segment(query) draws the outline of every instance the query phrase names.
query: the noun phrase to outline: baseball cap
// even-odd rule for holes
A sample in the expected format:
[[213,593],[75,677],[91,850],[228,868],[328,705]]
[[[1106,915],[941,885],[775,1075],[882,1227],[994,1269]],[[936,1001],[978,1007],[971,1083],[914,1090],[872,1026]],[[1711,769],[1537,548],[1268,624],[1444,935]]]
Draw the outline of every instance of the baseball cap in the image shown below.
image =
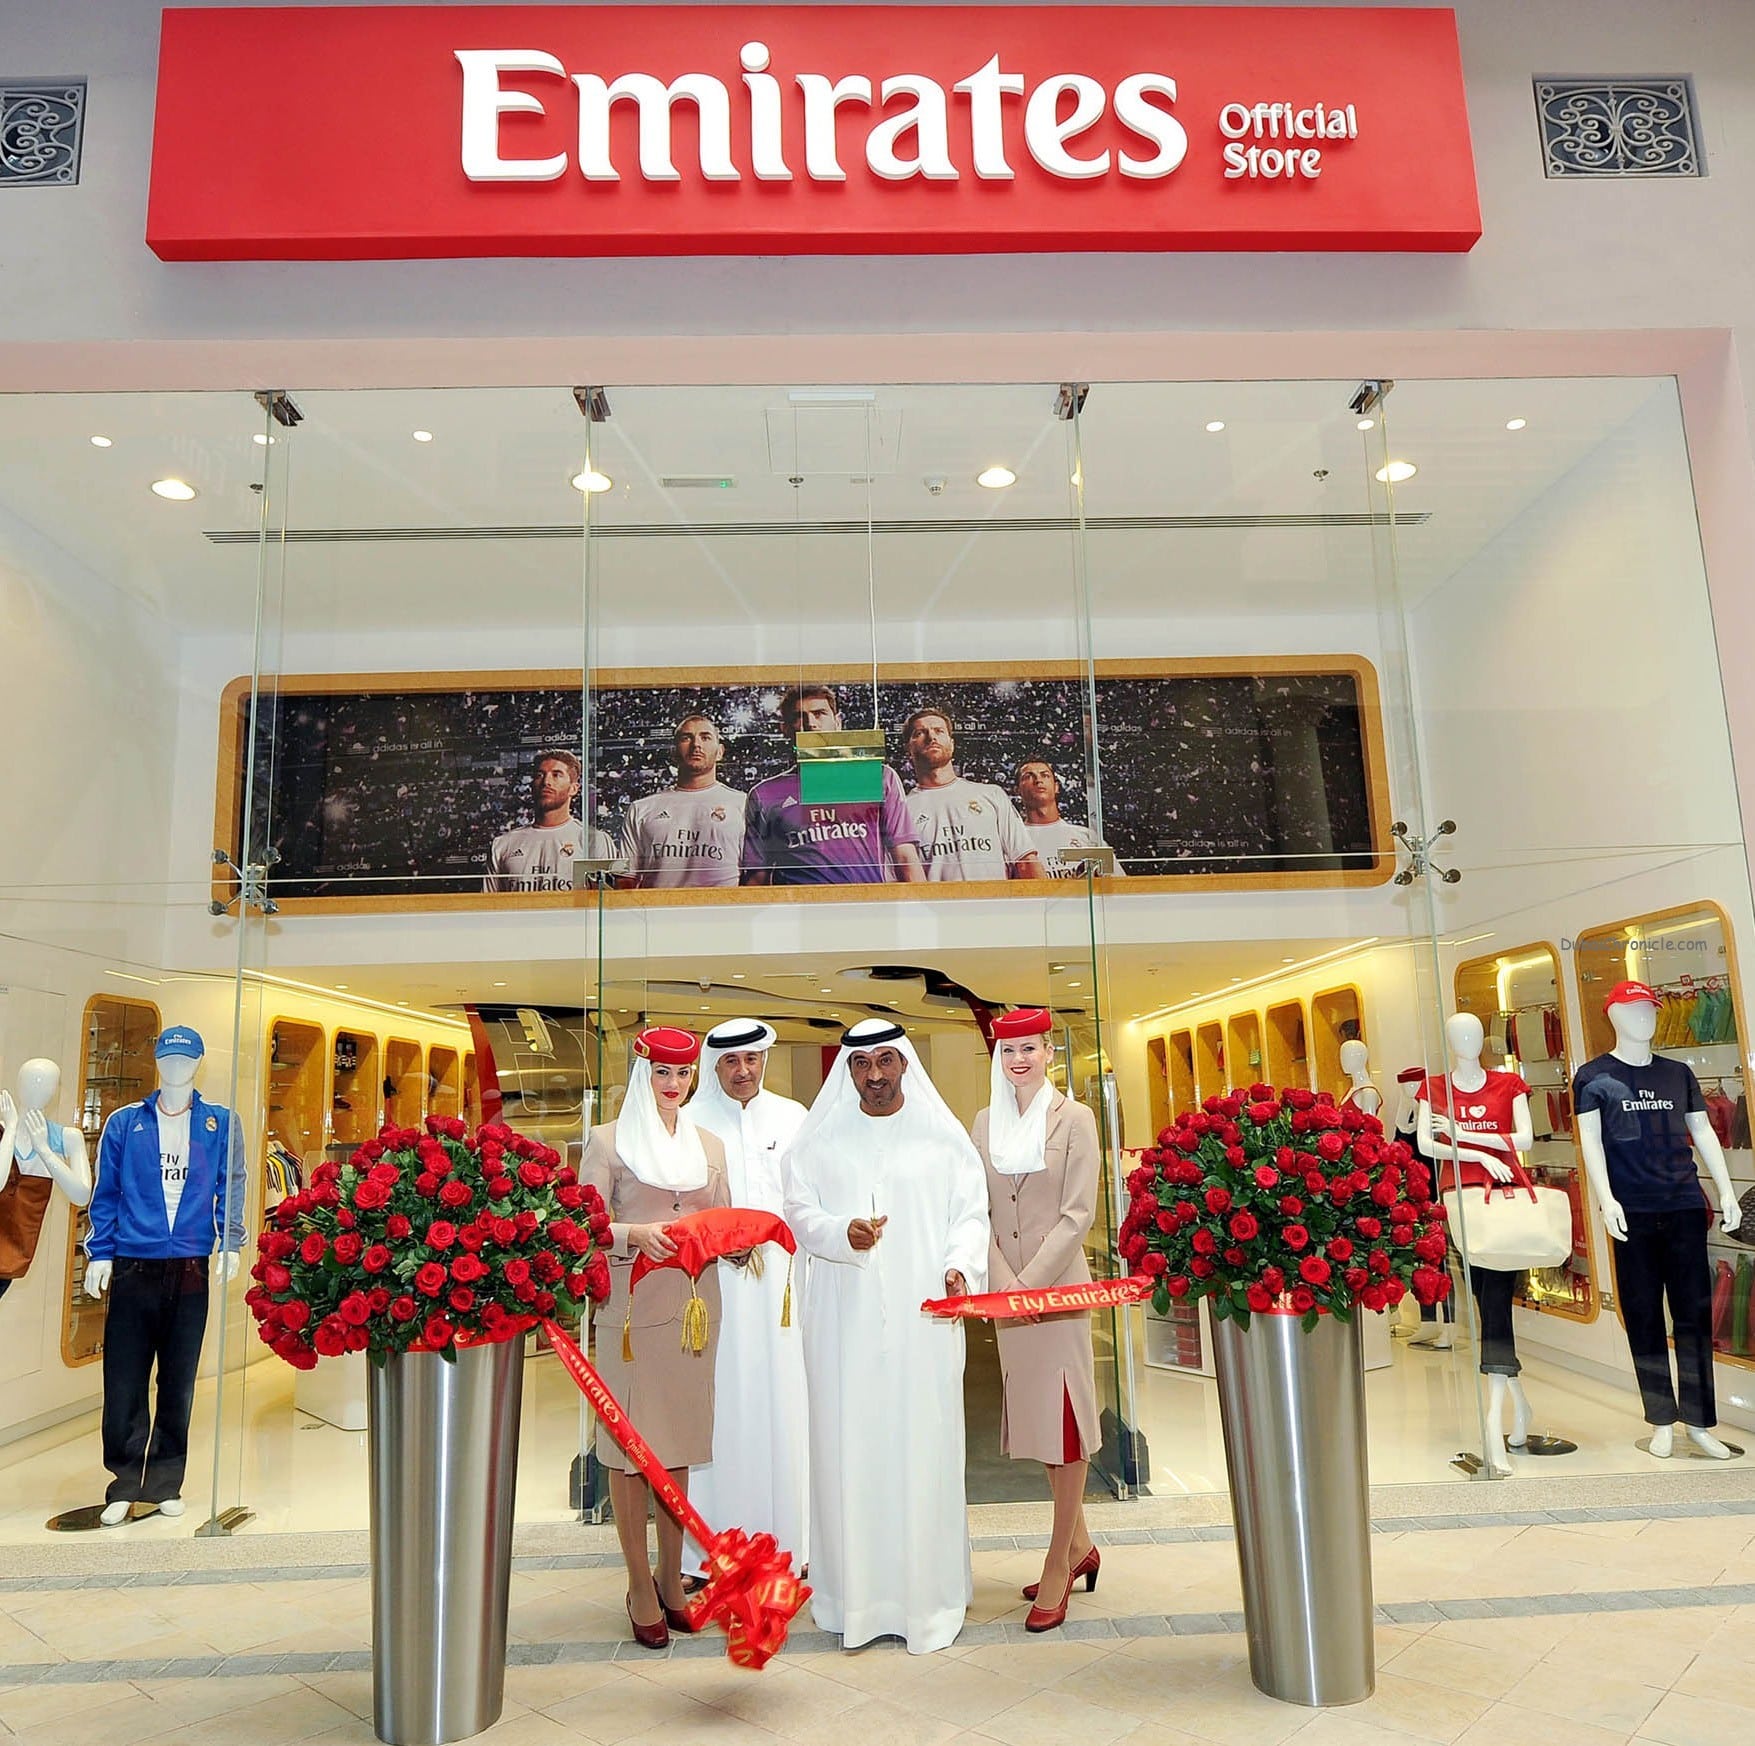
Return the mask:
[[1604,998],[1603,1006],[1605,1013],[1611,1006],[1643,1002],[1659,1008],[1664,1002],[1664,997],[1644,982],[1627,980],[1616,984]]
[[163,1031],[156,1040],[154,1047],[154,1058],[181,1057],[199,1060],[204,1056],[205,1048],[200,1034],[188,1027],[173,1026]]

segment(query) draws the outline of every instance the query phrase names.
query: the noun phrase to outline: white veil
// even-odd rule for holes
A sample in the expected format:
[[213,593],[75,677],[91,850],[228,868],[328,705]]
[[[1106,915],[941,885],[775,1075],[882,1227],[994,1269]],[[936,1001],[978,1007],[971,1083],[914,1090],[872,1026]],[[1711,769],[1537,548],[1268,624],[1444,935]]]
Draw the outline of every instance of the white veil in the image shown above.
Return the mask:
[[1056,1090],[1051,1080],[1046,1079],[1025,1110],[1019,1110],[1015,1088],[1002,1069],[1002,1043],[996,1039],[991,1054],[988,1153],[994,1171],[1009,1176],[1037,1173],[1045,1168],[1046,1121]]
[[686,1108],[678,1110],[675,1134],[667,1132],[657,1108],[649,1059],[636,1055],[630,1074],[628,1086],[616,1124],[616,1152],[636,1179],[648,1186],[675,1193],[689,1192],[705,1186],[709,1178],[708,1162],[697,1125]]

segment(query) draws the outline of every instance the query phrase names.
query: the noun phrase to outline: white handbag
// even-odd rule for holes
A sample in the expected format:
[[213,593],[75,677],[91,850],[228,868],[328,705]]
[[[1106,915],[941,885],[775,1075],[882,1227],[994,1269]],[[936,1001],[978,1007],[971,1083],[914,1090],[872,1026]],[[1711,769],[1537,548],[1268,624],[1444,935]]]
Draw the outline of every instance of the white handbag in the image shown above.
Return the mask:
[[1516,1180],[1509,1183],[1446,1189],[1442,1195],[1454,1244],[1469,1264],[1494,1271],[1511,1272],[1560,1266],[1573,1252],[1572,1202],[1564,1190],[1534,1184],[1519,1167]]

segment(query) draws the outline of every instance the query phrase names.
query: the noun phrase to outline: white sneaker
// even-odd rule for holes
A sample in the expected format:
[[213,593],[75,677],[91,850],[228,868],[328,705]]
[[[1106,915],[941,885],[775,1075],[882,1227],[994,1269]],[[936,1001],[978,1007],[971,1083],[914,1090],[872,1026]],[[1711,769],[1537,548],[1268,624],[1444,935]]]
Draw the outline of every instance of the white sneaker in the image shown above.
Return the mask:
[[161,1514],[174,1518],[180,1517],[185,1513],[186,1507],[185,1501],[180,1496],[160,1501],[158,1507]]
[[101,1525],[108,1527],[118,1525],[128,1519],[131,1506],[127,1500],[108,1503],[101,1512],[99,1518]]

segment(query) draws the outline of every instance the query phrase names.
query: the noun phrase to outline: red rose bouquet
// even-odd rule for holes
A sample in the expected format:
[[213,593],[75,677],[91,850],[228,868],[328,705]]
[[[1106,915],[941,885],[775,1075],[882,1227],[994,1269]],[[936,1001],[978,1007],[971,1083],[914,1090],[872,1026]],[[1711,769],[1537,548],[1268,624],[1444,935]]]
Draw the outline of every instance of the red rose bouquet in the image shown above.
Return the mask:
[[379,1364],[392,1353],[433,1349],[450,1358],[456,1346],[512,1338],[541,1318],[574,1319],[585,1303],[608,1297],[609,1216],[596,1189],[581,1184],[555,1151],[496,1123],[482,1126],[471,1140],[462,1120],[431,1116],[423,1131],[386,1126],[343,1164],[324,1162],[314,1170],[308,1187],[280,1202],[263,1232],[247,1298],[263,1341],[295,1368],[311,1369],[319,1357],[364,1350]]
[[1323,1093],[1258,1085],[1205,1100],[1200,1111],[1180,1115],[1126,1179],[1132,1200],[1117,1240],[1126,1267],[1154,1279],[1154,1305],[1162,1315],[1173,1301],[1209,1298],[1214,1315],[1246,1326],[1253,1313],[1294,1313],[1310,1328],[1323,1313],[1349,1320],[1355,1309],[1383,1311],[1412,1291],[1421,1304],[1437,1302],[1450,1292],[1443,1208],[1433,1200],[1429,1175],[1403,1142],[1386,1139],[1380,1121]]

